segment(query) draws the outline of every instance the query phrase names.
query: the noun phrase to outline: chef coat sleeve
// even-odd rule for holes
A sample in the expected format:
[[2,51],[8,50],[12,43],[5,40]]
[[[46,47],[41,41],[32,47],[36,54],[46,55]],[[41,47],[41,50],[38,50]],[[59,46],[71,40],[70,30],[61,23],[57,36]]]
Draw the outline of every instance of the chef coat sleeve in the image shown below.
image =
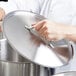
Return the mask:
[[40,10],[40,5],[39,0],[8,0],[8,2],[0,2],[0,7],[2,7],[5,11],[7,13],[17,10],[23,10],[30,11],[36,13],[38,13],[39,15],[41,8]]
[[17,9],[21,10],[30,11],[35,13],[39,13],[40,9],[39,4],[39,0],[15,0],[15,1],[17,8]]
[[11,12],[17,10],[17,7],[15,2],[14,1],[16,0],[8,0],[8,2],[6,2],[0,1],[0,7],[3,8],[6,14]]

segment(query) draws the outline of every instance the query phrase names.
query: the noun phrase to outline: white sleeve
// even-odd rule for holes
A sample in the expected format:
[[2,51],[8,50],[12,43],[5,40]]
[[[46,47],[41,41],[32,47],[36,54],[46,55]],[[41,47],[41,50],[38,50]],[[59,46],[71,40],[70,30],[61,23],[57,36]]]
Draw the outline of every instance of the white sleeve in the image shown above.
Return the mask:
[[37,13],[39,13],[39,4],[38,0],[15,0],[15,2],[17,6],[18,9],[21,10],[31,11]]
[[6,14],[13,11],[17,10],[17,7],[15,2],[13,1],[15,0],[8,0],[8,2],[0,2],[0,7],[4,9]]
[[38,0],[8,0],[8,2],[2,2],[0,3],[0,7],[1,7],[6,11],[4,12],[8,13],[12,11],[19,10],[24,10],[31,11],[37,13],[39,13],[40,9]]

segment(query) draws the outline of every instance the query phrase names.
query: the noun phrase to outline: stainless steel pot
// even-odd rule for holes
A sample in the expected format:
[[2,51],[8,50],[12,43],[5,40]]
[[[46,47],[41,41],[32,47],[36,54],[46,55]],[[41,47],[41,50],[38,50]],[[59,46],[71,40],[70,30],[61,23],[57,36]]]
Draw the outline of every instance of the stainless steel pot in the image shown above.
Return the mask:
[[[44,67],[41,66],[33,63],[28,60],[20,55],[17,51],[12,48],[8,42],[7,39],[1,39],[0,42],[0,76],[48,76],[48,68]],[[54,69],[52,73],[54,74]],[[51,71],[50,74],[51,76]]]
[[25,64],[23,63],[14,63],[8,62],[0,61],[0,76],[40,76],[40,70],[39,66],[36,65],[31,63],[26,62]]
[[29,61],[20,55],[19,56],[18,52],[15,51],[9,44],[6,39],[1,39],[0,42],[0,60],[5,61],[15,62],[20,63],[21,61],[21,63],[25,62],[29,62]]
[[0,76],[40,76],[40,66],[33,63],[32,63],[26,59],[24,58],[20,55],[19,56],[19,52],[18,54],[9,44],[6,39],[1,39],[0,42]]
[[[52,54],[47,53],[46,52],[47,56],[47,59],[41,64],[31,59],[34,59],[35,56],[36,58],[40,55],[38,55],[38,50],[37,50],[39,46],[35,44],[37,43],[36,42],[31,45],[31,38],[30,41],[28,40],[30,35],[29,31],[26,29],[25,28],[25,24],[27,20],[29,24],[29,18],[33,20],[34,21],[36,19],[42,20],[44,18],[39,18],[41,17],[36,15],[36,14],[31,14],[26,12],[26,13],[25,15],[25,11],[16,11],[6,16],[6,17],[3,24],[4,25],[4,29],[5,35],[8,40],[4,39],[3,38],[0,42],[1,49],[0,54],[0,72],[1,76],[50,76],[58,73],[65,72],[61,70],[59,71],[57,71],[57,66],[56,64],[56,68],[49,68],[52,67],[53,66],[49,64],[49,67],[48,66],[47,68],[49,62],[45,61],[47,60],[48,59],[48,55],[49,54],[50,57],[50,55]],[[62,63],[63,66],[66,62],[67,63],[69,64],[71,59],[72,59],[73,55],[73,50],[71,44],[69,48],[67,41],[66,43],[65,39],[64,41],[62,41],[59,43],[53,45],[57,47],[53,49],[56,49],[55,52],[58,56],[57,58],[59,58]],[[30,18],[31,15],[33,18],[33,15],[36,17],[34,19]],[[44,56],[43,55],[43,53],[42,53],[40,57]],[[47,65],[43,64],[46,62],[47,62]],[[64,47],[60,46],[61,45],[63,45],[64,43]],[[50,61],[50,58],[49,59],[50,62],[52,62],[53,59]],[[63,73],[64,76],[67,76],[65,75],[67,74]],[[45,45],[42,42],[43,46]],[[32,63],[29,61],[33,61]],[[66,50],[67,52],[65,55]],[[60,64],[57,65],[61,66]],[[43,67],[44,65],[45,66],[47,67]],[[27,50],[30,49],[32,50]],[[44,57],[46,56],[45,54]],[[11,47],[10,45],[11,43]],[[41,66],[42,64],[43,66]],[[59,68],[61,68],[60,66]],[[28,47],[30,48],[27,48]],[[62,49],[63,48],[63,51]],[[62,50],[59,50],[60,49]],[[25,57],[22,57],[23,56]],[[30,60],[27,60],[28,59]],[[34,62],[35,62],[35,63],[33,63]],[[35,64],[36,63],[38,63],[36,64]],[[39,64],[41,65],[38,65]],[[69,72],[69,69],[68,70]]]
[[[44,44],[44,42],[39,39],[41,38],[37,38],[41,36],[36,37],[38,34],[37,35],[36,30],[31,29],[29,30],[24,27],[28,26],[26,27],[31,27],[32,25],[33,24],[41,20],[47,19],[42,16],[31,12],[25,11],[15,11],[10,13],[5,17],[5,18],[3,22],[3,27],[4,25],[3,31],[4,29],[4,33],[8,41],[13,48],[16,49],[17,52],[25,58],[28,59],[33,62],[39,65],[41,65],[45,67],[49,67],[52,68],[65,65],[69,63],[69,62],[72,58],[73,56],[73,52],[71,44],[69,43],[70,42],[64,39],[54,43],[55,42],[50,42],[52,43],[48,42],[48,43],[45,41],[46,44]],[[53,45],[54,48],[51,48],[50,45]],[[33,32],[30,32],[31,31]],[[33,35],[34,34],[36,35]]]

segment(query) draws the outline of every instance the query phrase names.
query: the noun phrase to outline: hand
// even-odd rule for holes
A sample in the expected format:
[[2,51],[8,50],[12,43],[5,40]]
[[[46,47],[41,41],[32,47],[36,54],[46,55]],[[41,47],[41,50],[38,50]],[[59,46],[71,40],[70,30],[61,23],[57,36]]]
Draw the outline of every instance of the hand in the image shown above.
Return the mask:
[[2,21],[5,15],[5,11],[1,8],[0,9],[0,21]]
[[33,25],[33,27],[37,30],[40,35],[49,41],[53,40],[57,40],[64,39],[66,35],[65,34],[65,30],[66,26],[63,25],[55,22],[51,22],[47,20],[42,20],[44,21],[41,21]]

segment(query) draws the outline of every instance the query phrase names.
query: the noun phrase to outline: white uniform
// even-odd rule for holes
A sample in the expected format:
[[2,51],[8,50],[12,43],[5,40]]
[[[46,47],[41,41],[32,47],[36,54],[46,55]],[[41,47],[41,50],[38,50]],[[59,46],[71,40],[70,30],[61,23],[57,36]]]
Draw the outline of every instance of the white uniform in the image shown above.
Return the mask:
[[[68,1],[64,0],[9,0],[7,1],[9,2],[5,3],[4,4],[2,7],[5,9],[6,13],[11,12],[9,11],[20,10],[26,10],[34,12],[45,16],[46,17],[50,18],[52,20],[60,22],[71,23],[70,21],[72,21],[72,17],[76,16],[75,15],[75,11],[76,13],[75,9],[76,5],[75,4],[76,1],[74,0],[66,0]],[[1,2],[0,5],[1,6]]]
[[[7,13],[14,10],[25,10],[34,12],[42,15],[48,18],[53,21],[65,23],[67,24],[71,24],[76,25],[76,0],[8,0],[10,1],[6,4],[8,5],[4,5],[8,8],[7,10],[4,6],[4,8]],[[76,67],[73,67],[74,66],[76,66],[76,63],[76,59],[75,61],[76,56],[74,56],[74,60],[73,58],[72,63],[70,65],[69,65],[63,68],[66,70],[70,69],[71,71],[71,69],[76,70]],[[73,66],[71,67],[69,69],[69,66],[71,66],[71,65]],[[76,45],[73,46],[76,47]],[[72,64],[73,63],[75,63],[75,64]],[[61,69],[63,69],[62,67]],[[57,70],[59,70],[58,68]],[[74,49],[75,51],[75,48]]]

